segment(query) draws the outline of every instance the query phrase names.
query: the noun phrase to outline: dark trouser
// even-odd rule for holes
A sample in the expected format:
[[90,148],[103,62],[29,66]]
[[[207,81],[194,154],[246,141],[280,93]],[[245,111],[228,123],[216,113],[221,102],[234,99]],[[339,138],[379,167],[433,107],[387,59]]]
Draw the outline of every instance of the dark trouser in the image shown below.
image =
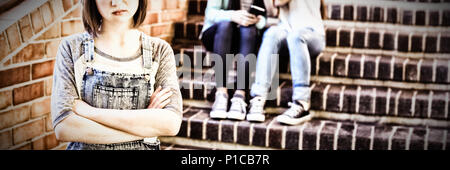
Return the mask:
[[[226,22],[215,23],[214,25],[206,30],[203,34],[201,39],[206,49],[211,52],[219,55],[222,59],[223,63],[223,67],[215,67],[216,79],[216,88],[226,87],[227,83],[228,74],[232,61],[226,60],[226,54],[241,54],[237,59],[238,67],[245,67],[245,87],[237,86],[237,90],[243,90],[248,91],[250,84],[249,79],[250,73],[248,62],[238,62],[240,61],[244,61],[243,58],[249,54],[256,53],[257,45],[259,40],[258,31],[255,26],[251,26],[247,27],[239,26],[232,22]],[[221,77],[216,75],[219,73],[223,73]],[[229,62],[230,64],[224,64]]]

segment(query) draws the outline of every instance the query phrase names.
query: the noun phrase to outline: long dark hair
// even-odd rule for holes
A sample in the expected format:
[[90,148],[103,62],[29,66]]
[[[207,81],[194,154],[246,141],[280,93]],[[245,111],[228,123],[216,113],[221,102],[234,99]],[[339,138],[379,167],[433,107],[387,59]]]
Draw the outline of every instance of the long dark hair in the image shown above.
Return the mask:
[[[86,31],[95,37],[98,35],[98,31],[102,23],[102,17],[98,10],[95,0],[83,0],[83,7],[82,18],[84,27]],[[134,14],[133,19],[133,28],[138,28],[144,21],[146,16],[147,8],[147,0],[139,0],[139,5],[136,13]]]

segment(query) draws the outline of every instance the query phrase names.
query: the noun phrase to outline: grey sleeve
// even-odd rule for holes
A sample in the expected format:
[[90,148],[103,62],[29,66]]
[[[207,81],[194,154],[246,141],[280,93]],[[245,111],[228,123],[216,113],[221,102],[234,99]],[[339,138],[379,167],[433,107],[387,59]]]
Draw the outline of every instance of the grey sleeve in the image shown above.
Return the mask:
[[51,115],[52,119],[53,127],[54,128],[64,119],[68,117],[73,112],[72,108],[74,100],[78,98],[75,81],[74,66],[74,62],[72,56],[71,49],[68,40],[62,40],[59,46],[56,57],[53,75],[53,82],[51,100]]
[[173,95],[170,98],[170,103],[163,109],[169,109],[182,116],[182,98],[181,93],[179,88],[178,77],[176,73],[176,65],[175,60],[174,53],[172,49],[168,43],[162,42],[159,49],[160,59],[159,63],[159,67],[156,74],[155,89],[159,86],[163,88],[168,87],[172,88]]

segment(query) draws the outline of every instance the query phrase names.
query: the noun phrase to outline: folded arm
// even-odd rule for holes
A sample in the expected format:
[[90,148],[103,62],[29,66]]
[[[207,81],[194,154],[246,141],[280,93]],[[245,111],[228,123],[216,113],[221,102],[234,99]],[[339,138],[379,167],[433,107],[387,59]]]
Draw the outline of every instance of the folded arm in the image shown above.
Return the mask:
[[177,134],[182,120],[181,116],[170,110],[164,109],[150,109],[128,110],[106,109],[97,108],[93,107],[82,101],[76,101],[75,103],[74,109],[77,114],[81,116],[104,125],[138,136],[148,137],[167,136],[173,136]]

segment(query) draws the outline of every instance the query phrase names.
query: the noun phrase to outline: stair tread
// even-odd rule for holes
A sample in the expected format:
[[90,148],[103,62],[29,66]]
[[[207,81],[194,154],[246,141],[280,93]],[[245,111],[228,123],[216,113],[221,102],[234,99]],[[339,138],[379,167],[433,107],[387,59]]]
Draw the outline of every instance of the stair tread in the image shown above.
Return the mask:
[[[410,149],[424,149],[424,143],[428,143],[428,149],[442,149],[444,133],[448,133],[447,129],[439,128],[429,128],[418,126],[411,126],[379,124],[374,124],[317,119],[313,119],[302,124],[294,126],[288,126],[280,124],[274,119],[275,115],[266,115],[266,121],[263,123],[252,123],[247,121],[217,120],[209,118],[209,109],[190,107],[185,107],[180,133],[176,136],[197,139],[241,144],[284,149],[305,149],[309,150],[322,149],[352,149],[352,147],[359,149],[404,149],[407,147]],[[428,137],[428,141],[424,142],[426,134]],[[299,139],[303,139],[301,143],[299,145]],[[336,135],[339,139],[334,139]],[[373,146],[369,145],[373,142]],[[355,126],[357,131],[355,132]]]

